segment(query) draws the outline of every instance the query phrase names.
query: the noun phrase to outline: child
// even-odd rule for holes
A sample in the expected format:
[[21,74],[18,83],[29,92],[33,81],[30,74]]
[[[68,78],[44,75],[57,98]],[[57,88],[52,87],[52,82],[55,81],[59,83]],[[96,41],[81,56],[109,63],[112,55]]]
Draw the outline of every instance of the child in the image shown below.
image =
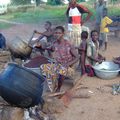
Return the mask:
[[97,63],[103,63],[101,62],[105,60],[105,56],[104,58],[99,52],[99,41],[98,43],[99,38],[99,34],[97,30],[92,30],[91,33],[91,40],[90,38],[89,42],[87,42],[86,58],[86,61],[84,62],[86,62],[85,66],[87,75],[92,77],[93,75],[94,77],[94,71],[92,67],[93,66]]
[[[42,55],[44,55],[44,51],[40,46],[42,45],[44,47],[51,45],[52,45],[52,44],[54,41],[54,36],[53,38],[54,30],[52,27],[52,23],[48,21],[46,21],[44,27],[46,31],[45,31],[42,33],[35,30],[34,32],[38,34],[40,34],[40,35],[36,42],[37,42],[37,44],[36,48],[40,48],[39,49]],[[52,58],[52,53],[49,51],[47,51],[50,58],[51,56]]]
[[100,49],[103,45],[104,43],[105,49],[103,50],[107,50],[107,41],[108,43],[107,33],[109,32],[108,25],[112,23],[112,21],[107,15],[107,10],[108,12],[107,8],[104,8],[103,11],[103,19],[101,20],[100,33]]
[[85,73],[85,64],[86,52],[87,46],[88,32],[86,31],[82,31],[81,35],[81,39],[82,41],[78,49],[80,56],[79,66],[80,64],[81,66],[81,75],[84,75]]

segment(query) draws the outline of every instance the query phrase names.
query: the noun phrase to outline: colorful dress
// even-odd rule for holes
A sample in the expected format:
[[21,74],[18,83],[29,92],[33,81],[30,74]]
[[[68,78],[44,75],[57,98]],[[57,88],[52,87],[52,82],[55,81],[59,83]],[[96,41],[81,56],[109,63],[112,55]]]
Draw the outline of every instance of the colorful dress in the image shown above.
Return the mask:
[[60,76],[60,75],[67,76],[73,76],[74,72],[74,70],[73,69],[69,67],[64,67],[66,66],[64,65],[73,60],[73,57],[70,52],[72,46],[71,45],[68,41],[64,40],[65,41],[60,44],[58,44],[57,40],[54,44],[54,46],[55,52],[54,50],[54,55],[53,55],[56,61],[55,63],[50,63],[41,65],[40,68],[42,73],[46,78],[48,85],[49,88],[51,92],[53,92],[57,89],[58,85],[58,80]]

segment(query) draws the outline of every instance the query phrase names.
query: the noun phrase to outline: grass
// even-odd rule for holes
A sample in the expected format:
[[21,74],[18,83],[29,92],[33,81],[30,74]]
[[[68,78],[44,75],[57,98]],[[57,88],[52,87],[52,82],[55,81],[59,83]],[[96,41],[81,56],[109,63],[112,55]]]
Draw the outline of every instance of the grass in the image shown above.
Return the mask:
[[[28,8],[27,11],[21,11],[21,10],[19,11],[15,9],[15,10],[11,12],[9,11],[7,14],[3,15],[0,16],[0,19],[3,19],[16,22],[20,23],[24,23],[28,24],[33,23],[38,23],[43,22],[49,20],[54,23],[54,22],[61,23],[66,21],[65,10],[66,12],[67,6],[55,6],[44,5],[34,8]],[[110,16],[115,15],[119,15],[120,11],[120,8],[119,7],[111,6],[109,8],[109,14]],[[93,16],[91,17],[92,21],[95,17],[95,12],[94,8],[90,5],[85,4],[90,10],[93,14]],[[0,24],[0,29],[2,28],[6,28],[12,26],[8,24],[3,23],[5,24]]]
[[0,21],[0,29],[6,29],[12,26],[11,24],[5,23],[1,23]]
[[116,6],[110,6],[108,9],[109,15],[111,16],[115,15],[119,15],[120,17],[120,7]]
[[66,6],[56,7],[52,7],[48,6],[48,9],[45,5],[45,7],[39,7],[34,9],[30,9],[25,12],[17,12],[9,13],[3,16],[0,16],[1,19],[5,19],[14,21],[14,22],[29,23],[36,23],[44,21],[48,19],[48,20],[50,19],[54,19],[58,20],[63,21],[65,20],[65,16],[64,18],[65,14]]

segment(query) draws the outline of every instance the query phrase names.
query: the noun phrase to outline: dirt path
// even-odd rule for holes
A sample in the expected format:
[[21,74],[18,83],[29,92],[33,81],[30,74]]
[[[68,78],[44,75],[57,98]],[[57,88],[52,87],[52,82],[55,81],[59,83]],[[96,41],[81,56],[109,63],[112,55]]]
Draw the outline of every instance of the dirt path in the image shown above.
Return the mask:
[[[118,77],[112,80],[102,80],[95,77],[91,78],[89,78],[89,77],[82,81],[81,82],[81,90],[80,88],[77,92],[88,94],[90,95],[90,98],[73,99],[69,107],[65,109],[63,113],[57,115],[57,120],[120,120],[120,95],[113,95],[111,94],[112,90],[111,85],[113,85],[115,83],[119,83],[120,81],[120,76],[118,76]],[[43,25],[39,24],[32,24],[30,25],[16,25],[6,30],[2,30],[3,34],[5,35],[7,39],[7,43],[11,42],[12,38],[13,40],[15,36],[20,36],[22,39],[27,40],[30,38],[34,29],[41,31],[43,31]],[[111,60],[113,56],[119,56],[120,54],[120,49],[119,51],[120,45],[120,38],[115,38],[113,34],[110,34],[108,38],[109,39],[108,44],[108,50],[104,52],[102,52],[106,57],[107,60]],[[89,22],[88,26],[90,24]]]

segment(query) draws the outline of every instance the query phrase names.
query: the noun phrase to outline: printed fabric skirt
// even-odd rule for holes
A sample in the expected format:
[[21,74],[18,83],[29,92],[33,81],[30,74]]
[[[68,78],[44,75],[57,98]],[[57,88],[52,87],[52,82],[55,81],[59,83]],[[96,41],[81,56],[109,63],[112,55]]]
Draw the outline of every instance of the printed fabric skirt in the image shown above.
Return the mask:
[[73,68],[70,67],[68,68],[63,67],[61,64],[47,63],[49,64],[44,64],[40,66],[40,69],[43,76],[45,76],[45,77],[47,81],[48,86],[51,92],[55,92],[58,87],[58,80],[60,75],[62,75],[68,77],[73,77],[74,76],[74,72],[75,72]]
[[75,45],[75,47],[78,47],[80,45],[81,41],[81,33],[82,29],[80,24],[68,24],[68,35],[70,40],[73,45]]

